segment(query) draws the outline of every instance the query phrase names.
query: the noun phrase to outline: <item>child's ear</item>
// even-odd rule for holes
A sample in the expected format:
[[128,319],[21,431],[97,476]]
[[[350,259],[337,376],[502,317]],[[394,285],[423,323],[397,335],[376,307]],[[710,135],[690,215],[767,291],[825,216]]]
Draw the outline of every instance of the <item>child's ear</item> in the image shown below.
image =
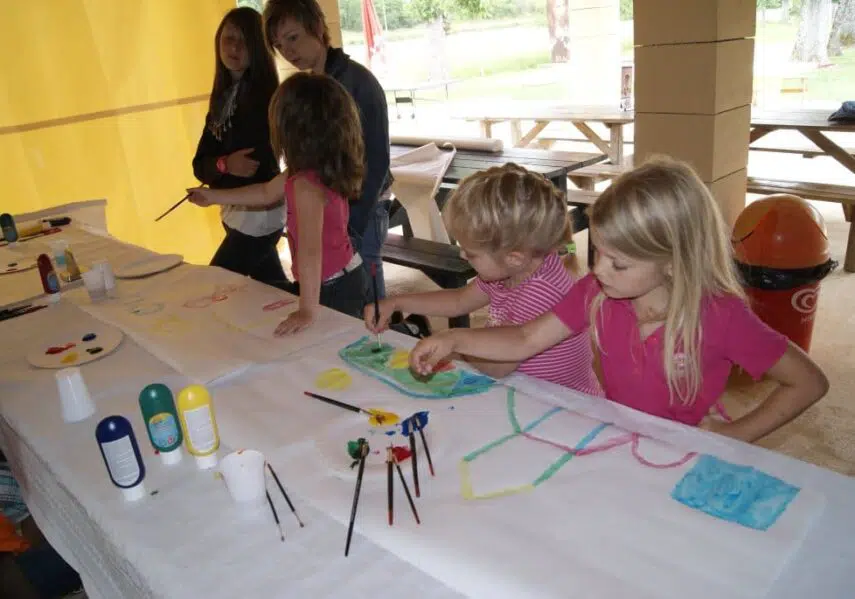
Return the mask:
[[505,255],[505,261],[507,266],[513,268],[518,268],[524,264],[526,256],[521,252],[517,251],[511,251]]
[[673,265],[671,262],[667,262],[664,266],[664,273],[666,277],[670,279],[673,278]]

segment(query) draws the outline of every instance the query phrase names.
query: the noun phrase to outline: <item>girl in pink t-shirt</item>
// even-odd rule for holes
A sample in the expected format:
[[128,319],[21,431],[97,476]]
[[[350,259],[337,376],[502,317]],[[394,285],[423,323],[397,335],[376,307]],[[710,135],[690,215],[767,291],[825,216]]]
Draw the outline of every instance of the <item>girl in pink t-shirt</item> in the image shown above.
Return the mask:
[[340,84],[328,76],[301,72],[291,76],[281,83],[271,99],[268,112],[273,150],[286,164],[286,172],[269,183],[245,187],[236,191],[199,188],[192,190],[191,201],[199,205],[224,204],[260,207],[280,203],[284,193],[289,246],[293,260],[292,271],[297,284],[286,289],[299,294],[299,309],[288,316],[273,333],[280,336],[301,331],[314,322],[322,305],[359,318],[367,299],[368,283],[359,254],[354,252],[348,233],[349,207],[348,198],[359,197],[364,171],[364,149],[359,116],[353,100]]
[[[570,291],[575,279],[568,271],[557,251],[572,241],[565,200],[548,180],[511,163],[469,176],[462,181],[443,210],[443,217],[448,231],[459,243],[462,254],[471,264],[479,276],[463,288],[397,296],[380,301],[379,320],[375,326],[374,304],[366,306],[364,315],[367,328],[375,333],[384,330],[393,312],[398,311],[445,317],[460,316],[489,305],[488,327],[526,323],[549,311]],[[593,354],[589,334],[581,334],[564,340],[525,360],[489,361],[464,356],[479,370],[492,377],[500,378],[517,371],[590,394],[602,395],[602,390],[593,370]]]
[[735,274],[728,235],[716,202],[692,169],[683,163],[664,159],[648,162],[617,179],[595,202],[590,214],[591,233],[597,256],[594,272],[578,282],[552,311],[522,326],[473,331],[458,329],[422,339],[410,355],[412,369],[425,375],[447,354],[455,351],[494,360],[523,360],[581,331],[590,330],[598,348],[605,392],[609,399],[645,412],[692,425],[699,424],[722,394],[734,363],[756,378],[766,375],[780,384],[757,409],[732,422],[708,424],[719,433],[752,442],[790,421],[828,392],[828,382],[820,369],[806,354],[780,334],[770,329],[749,309]]

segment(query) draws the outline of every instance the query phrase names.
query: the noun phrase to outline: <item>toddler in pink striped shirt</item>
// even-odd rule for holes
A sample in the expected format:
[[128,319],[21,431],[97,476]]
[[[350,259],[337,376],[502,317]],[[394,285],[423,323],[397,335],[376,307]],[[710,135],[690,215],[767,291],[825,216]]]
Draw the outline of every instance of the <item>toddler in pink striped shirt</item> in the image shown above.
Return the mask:
[[[446,229],[459,242],[462,256],[470,262],[478,276],[463,288],[394,296],[381,301],[379,323],[374,325],[374,305],[367,306],[364,315],[367,328],[374,333],[384,331],[393,312],[398,311],[441,317],[462,316],[489,305],[488,326],[515,325],[523,324],[548,312],[567,295],[575,280],[558,254],[558,250],[573,241],[564,197],[549,181],[514,164],[510,163],[477,173],[463,180],[452,195],[443,212]],[[517,371],[592,395],[604,395],[593,368],[593,354],[590,336],[586,333],[571,337],[552,347],[521,362],[497,362],[462,356],[485,375],[501,378]]]

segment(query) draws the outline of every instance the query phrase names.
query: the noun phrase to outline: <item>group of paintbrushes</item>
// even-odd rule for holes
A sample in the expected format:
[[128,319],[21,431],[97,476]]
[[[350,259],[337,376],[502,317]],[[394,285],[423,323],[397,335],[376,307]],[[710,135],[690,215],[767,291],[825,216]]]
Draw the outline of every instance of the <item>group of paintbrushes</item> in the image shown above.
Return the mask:
[[[265,464],[273,477],[275,482],[300,526],[301,528],[305,526],[297,513],[295,508],[276,473],[269,462]],[[284,542],[285,538],[277,512],[269,492],[265,490],[266,499],[273,515],[273,517],[279,532],[281,541]]]

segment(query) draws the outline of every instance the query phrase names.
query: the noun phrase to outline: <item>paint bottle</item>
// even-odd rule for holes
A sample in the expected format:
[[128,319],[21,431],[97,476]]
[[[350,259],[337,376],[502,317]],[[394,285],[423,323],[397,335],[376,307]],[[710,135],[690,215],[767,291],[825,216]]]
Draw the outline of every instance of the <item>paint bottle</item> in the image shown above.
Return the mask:
[[45,231],[50,228],[48,224],[40,222],[36,222],[23,225],[18,230],[18,235],[21,237],[30,237],[36,235]]
[[207,469],[216,466],[218,462],[217,453],[219,445],[219,435],[210,394],[203,385],[190,385],[179,392],[177,400],[177,407],[182,430],[188,451],[196,458],[197,466],[201,469]]
[[145,476],[145,468],[131,424],[125,417],[117,415],[105,417],[100,421],[96,428],[95,436],[103,459],[107,468],[111,481],[122,490],[124,496],[127,501],[137,501],[146,495],[143,480]]
[[52,304],[60,300],[60,290],[59,279],[56,273],[49,257],[45,254],[40,254],[37,259],[37,264],[44,292]]
[[66,271],[68,274],[68,280],[73,281],[81,278],[81,272],[79,267],[70,248],[66,248],[64,252],[66,267]]
[[155,383],[145,387],[139,395],[139,404],[151,444],[159,454],[164,464],[171,465],[181,461],[183,454],[182,446],[183,438],[173,396],[169,388],[163,384]]
[[14,219],[9,213],[0,214],[0,228],[6,241],[10,244],[14,243],[18,241],[18,233]]

